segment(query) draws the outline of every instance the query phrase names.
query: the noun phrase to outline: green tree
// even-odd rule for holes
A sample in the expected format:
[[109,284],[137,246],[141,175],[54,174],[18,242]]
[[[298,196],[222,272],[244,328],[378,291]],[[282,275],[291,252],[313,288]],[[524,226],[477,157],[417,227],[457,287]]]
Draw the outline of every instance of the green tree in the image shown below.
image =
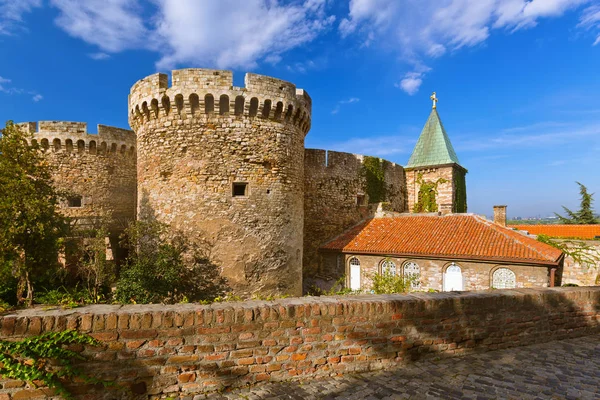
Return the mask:
[[58,267],[58,255],[61,243],[68,227],[67,220],[58,213],[58,206],[61,196],[52,186],[51,169],[38,149],[28,146],[27,136],[10,120],[1,131],[0,145],[0,267],[5,274],[9,273],[17,279],[17,303],[26,303],[30,306],[33,300],[33,277],[45,275]]
[[563,206],[563,208],[568,217],[561,216],[557,212],[555,214],[559,219],[562,224],[598,224],[600,222],[594,215],[592,207],[593,199],[593,194],[589,194],[585,185],[584,185],[579,182],[575,182],[579,185],[581,198],[580,205],[580,210],[575,212]]

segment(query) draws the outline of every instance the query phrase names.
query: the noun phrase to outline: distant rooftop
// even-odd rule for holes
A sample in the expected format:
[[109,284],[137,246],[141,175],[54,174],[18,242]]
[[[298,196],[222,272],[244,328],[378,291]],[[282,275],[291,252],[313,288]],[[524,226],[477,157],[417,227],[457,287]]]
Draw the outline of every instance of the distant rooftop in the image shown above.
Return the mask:
[[537,236],[541,234],[553,237],[562,238],[593,239],[600,238],[600,224],[594,225],[575,225],[553,224],[547,224],[541,225],[509,225],[510,228],[526,231]]
[[323,250],[340,251],[344,253],[391,255],[413,257],[428,257],[490,261],[500,261],[552,265],[557,265],[563,255],[561,251],[510,229],[505,228],[474,214],[427,215],[407,214],[394,217],[368,219],[322,246]]
[[422,131],[415,147],[406,167],[407,168],[421,167],[450,164],[456,164],[460,165],[460,163],[442,123],[436,108],[433,108],[429,117]]

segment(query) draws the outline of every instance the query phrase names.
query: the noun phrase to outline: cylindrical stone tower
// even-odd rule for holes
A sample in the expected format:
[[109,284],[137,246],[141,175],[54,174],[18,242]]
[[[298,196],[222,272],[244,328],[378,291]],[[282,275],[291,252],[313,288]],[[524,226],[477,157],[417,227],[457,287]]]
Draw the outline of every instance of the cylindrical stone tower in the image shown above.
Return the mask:
[[208,258],[221,269],[221,273],[235,292],[242,295],[255,293],[301,295],[302,289],[304,137],[310,128],[311,114],[311,100],[307,93],[284,81],[254,74],[245,74],[245,88],[234,87],[232,71],[197,69],[173,70],[171,86],[167,74],[155,74],[134,83],[129,96],[129,122],[137,136],[138,202],[138,219],[154,218],[183,233],[192,243],[205,251]]

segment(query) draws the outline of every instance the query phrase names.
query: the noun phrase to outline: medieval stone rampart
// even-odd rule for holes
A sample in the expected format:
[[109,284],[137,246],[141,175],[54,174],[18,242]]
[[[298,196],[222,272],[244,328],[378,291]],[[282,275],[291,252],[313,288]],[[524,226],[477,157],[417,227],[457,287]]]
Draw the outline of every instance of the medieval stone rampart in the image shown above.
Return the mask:
[[55,169],[53,180],[55,186],[60,190],[69,193],[69,200],[62,204],[61,211],[68,216],[77,219],[81,224],[100,217],[108,217],[113,219],[113,226],[123,227],[124,222],[135,219],[136,175],[135,135],[132,131],[98,124],[97,134],[87,132],[87,124],[82,122],[50,121],[17,123],[21,130],[31,134],[30,144],[37,146],[43,151],[48,161]]
[[[369,178],[367,176],[364,165],[365,156],[347,153],[306,148],[304,160],[305,179],[304,192],[305,211],[304,234],[304,275],[313,276],[319,273],[318,269],[320,264],[318,249],[321,245],[372,214],[373,208],[369,206],[370,201],[368,191]],[[378,201],[390,202],[390,211],[402,212],[406,211],[406,193],[404,167],[381,159],[385,198]]]
[[[525,289],[401,295],[292,298],[270,302],[252,301],[206,305],[185,304],[169,306],[164,305],[90,306],[67,310],[21,310],[0,317],[0,339],[12,340],[51,331],[74,329],[90,334],[103,343],[101,348],[86,347],[83,352],[90,360],[81,365],[87,374],[114,382],[117,386],[105,388],[80,382],[72,390],[90,399],[132,398],[133,393],[141,398],[190,397],[197,393],[267,381],[278,381],[395,368],[415,360],[456,356],[600,333],[600,287],[569,288]],[[53,395],[15,380],[0,379],[0,398],[47,398]]]
[[138,173],[138,206],[140,219],[155,218],[184,233],[191,241],[204,250],[212,262],[222,268],[222,274],[238,294],[260,293],[301,294],[304,209],[304,137],[310,128],[311,100],[307,93],[288,82],[254,74],[245,74],[245,87],[234,87],[232,71],[197,69],[173,70],[170,86],[167,74],[155,74],[134,83],[129,96],[129,122],[137,135]]

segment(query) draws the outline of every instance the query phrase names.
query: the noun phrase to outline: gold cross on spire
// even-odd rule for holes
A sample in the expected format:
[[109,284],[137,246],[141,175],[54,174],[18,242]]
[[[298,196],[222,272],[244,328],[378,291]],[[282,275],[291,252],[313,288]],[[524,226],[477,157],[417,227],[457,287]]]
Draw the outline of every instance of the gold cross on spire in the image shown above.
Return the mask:
[[433,92],[432,96],[430,98],[433,102],[433,107],[431,108],[436,109],[437,107],[437,103],[439,100],[436,96],[436,92]]

